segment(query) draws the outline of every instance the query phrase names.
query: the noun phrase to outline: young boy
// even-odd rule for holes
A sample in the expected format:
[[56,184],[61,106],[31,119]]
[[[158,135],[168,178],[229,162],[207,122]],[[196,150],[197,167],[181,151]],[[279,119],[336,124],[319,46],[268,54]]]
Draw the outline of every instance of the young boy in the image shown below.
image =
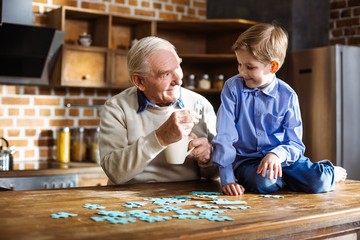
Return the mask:
[[286,186],[291,190],[312,193],[320,193],[334,190],[336,181],[346,180],[346,170],[340,167],[335,167],[327,160],[314,163],[304,156],[305,147],[302,141],[302,123],[300,109],[297,95],[289,85],[276,77],[276,73],[284,62],[287,46],[287,35],[281,27],[269,24],[257,24],[246,31],[239,36],[233,47],[238,63],[239,74],[227,80],[221,95],[221,105],[217,114],[217,135],[212,142],[214,148],[213,155],[213,162],[219,168],[223,192],[228,195],[242,195],[245,190],[260,193],[274,192]]

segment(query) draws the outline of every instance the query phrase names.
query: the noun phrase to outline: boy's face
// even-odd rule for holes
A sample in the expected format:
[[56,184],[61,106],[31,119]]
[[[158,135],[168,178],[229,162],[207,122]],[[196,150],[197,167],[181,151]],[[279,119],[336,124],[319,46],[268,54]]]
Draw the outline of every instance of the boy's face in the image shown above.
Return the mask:
[[238,69],[239,73],[244,79],[245,83],[248,88],[257,88],[262,89],[270,84],[274,77],[274,73],[271,71],[272,67],[272,63],[265,64],[257,60],[251,55],[249,51],[240,49],[235,51],[238,63]]

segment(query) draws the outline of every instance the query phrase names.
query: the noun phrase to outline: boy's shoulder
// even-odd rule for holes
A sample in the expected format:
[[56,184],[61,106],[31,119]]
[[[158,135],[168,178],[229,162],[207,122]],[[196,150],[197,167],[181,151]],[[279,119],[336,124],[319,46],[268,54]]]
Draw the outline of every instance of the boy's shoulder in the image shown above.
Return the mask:
[[296,92],[295,91],[289,84],[282,80],[278,78],[276,78],[278,82],[278,87],[279,91],[284,92],[284,91],[289,93],[290,94],[295,94],[296,96]]

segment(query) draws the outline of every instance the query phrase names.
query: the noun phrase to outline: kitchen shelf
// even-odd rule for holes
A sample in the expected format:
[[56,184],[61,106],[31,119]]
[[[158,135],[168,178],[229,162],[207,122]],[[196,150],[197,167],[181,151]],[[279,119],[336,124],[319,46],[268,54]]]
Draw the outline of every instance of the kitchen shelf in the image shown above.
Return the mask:
[[[78,80],[82,73],[75,74],[77,79],[69,79],[68,75],[73,75],[61,66],[51,83],[60,86],[80,86],[106,88],[118,88],[123,89],[131,86],[127,72],[126,55],[133,41],[148,36],[157,36],[170,41],[176,48],[179,55],[183,60],[182,67],[185,77],[191,74],[198,76],[209,73],[210,78],[216,75],[223,74],[226,79],[237,74],[237,64],[235,55],[231,48],[238,36],[245,30],[258,22],[239,19],[221,19],[177,21],[159,20],[150,20],[96,11],[64,6],[49,12],[49,25],[65,32],[64,44],[67,45],[62,51],[63,58],[67,56],[67,51],[76,51],[68,45],[79,47],[78,51],[94,53],[98,51],[93,48],[99,47],[103,48],[104,61],[99,64],[101,76],[91,81]],[[84,49],[79,46],[77,38],[85,32],[93,36],[93,44],[89,47]],[[220,91],[216,89],[204,90],[195,89],[199,93],[217,98]],[[66,59],[60,62],[66,66]],[[82,64],[78,64],[85,68]]]

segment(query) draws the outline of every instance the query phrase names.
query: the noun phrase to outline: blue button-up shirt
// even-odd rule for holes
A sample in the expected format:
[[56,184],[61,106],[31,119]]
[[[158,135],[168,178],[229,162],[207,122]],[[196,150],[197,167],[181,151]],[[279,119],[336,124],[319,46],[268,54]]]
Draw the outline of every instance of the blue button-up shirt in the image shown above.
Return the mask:
[[234,171],[241,162],[251,159],[256,159],[263,158],[267,153],[272,152],[276,154],[280,159],[283,167],[293,164],[304,153],[305,147],[302,141],[302,123],[300,109],[297,95],[288,84],[275,77],[273,81],[266,87],[262,89],[255,88],[253,89],[247,88],[242,77],[239,74],[227,80],[221,95],[221,105],[217,114],[217,135],[212,142],[214,148],[213,155],[213,161],[219,168],[222,185],[235,182]]
[[[144,94],[143,92],[138,89],[137,90],[138,104],[139,104],[137,113],[139,114],[145,111],[148,106],[156,107],[160,107],[157,105],[150,103]],[[184,108],[184,104],[181,97],[181,87],[180,90],[180,97],[174,102],[171,105],[178,103],[178,104],[180,108]]]

